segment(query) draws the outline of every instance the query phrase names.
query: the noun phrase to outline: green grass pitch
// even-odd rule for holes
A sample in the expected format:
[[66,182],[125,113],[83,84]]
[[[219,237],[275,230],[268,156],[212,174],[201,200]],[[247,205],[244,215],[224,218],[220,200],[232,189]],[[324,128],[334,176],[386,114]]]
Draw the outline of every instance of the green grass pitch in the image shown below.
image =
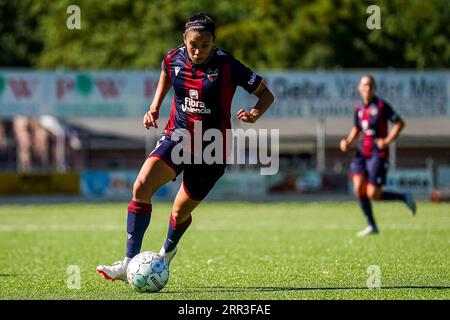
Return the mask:
[[[126,283],[105,281],[94,272],[97,265],[110,263],[123,258],[125,247],[126,203],[88,204],[0,205],[0,299],[250,299],[450,299],[450,204],[419,203],[417,217],[410,217],[405,206],[399,203],[374,203],[374,209],[381,233],[376,236],[357,238],[354,234],[365,226],[364,219],[356,202],[288,203],[269,203],[209,202],[205,201],[194,212],[192,225],[181,240],[178,253],[171,265],[169,284],[160,292],[152,294],[135,293]],[[170,203],[154,203],[151,223],[144,240],[143,251],[159,251],[166,234]],[[81,289],[69,289],[67,283],[73,274],[68,273],[68,265],[80,266]],[[373,277],[368,266],[379,266],[381,289],[368,289]]]

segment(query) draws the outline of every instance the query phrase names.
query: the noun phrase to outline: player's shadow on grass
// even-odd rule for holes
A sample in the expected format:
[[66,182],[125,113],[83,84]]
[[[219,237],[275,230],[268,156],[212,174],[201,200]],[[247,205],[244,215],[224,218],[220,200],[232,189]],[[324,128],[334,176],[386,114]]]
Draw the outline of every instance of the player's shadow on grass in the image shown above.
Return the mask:
[[[162,291],[165,293],[187,293],[210,292],[265,292],[288,291],[316,291],[339,290],[374,290],[367,287],[252,287],[236,286],[232,287],[218,286],[211,286],[207,287],[193,287],[199,290],[192,290],[192,288],[185,291]],[[378,289],[382,290],[403,289],[426,289],[445,290],[450,289],[450,286],[422,286],[407,285],[403,286],[382,286]]]

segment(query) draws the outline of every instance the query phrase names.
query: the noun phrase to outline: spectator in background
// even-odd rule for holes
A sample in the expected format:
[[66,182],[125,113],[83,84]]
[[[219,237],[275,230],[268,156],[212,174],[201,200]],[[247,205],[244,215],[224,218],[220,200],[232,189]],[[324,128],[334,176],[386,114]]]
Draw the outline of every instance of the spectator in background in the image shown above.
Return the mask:
[[29,118],[25,116],[16,116],[13,120],[13,129],[14,133],[17,143],[17,171],[22,172],[30,172],[32,169],[32,159],[31,146],[32,142],[29,123]]
[[0,152],[2,152],[6,149],[7,145],[7,141],[6,132],[3,120],[1,118],[0,121]]
[[37,167],[44,170],[48,170],[50,166],[49,145],[50,136],[48,131],[43,127],[38,118],[30,118],[30,123],[32,134],[32,151]]
[[49,145],[50,136],[48,132],[41,124],[39,119],[25,116],[16,116],[13,120],[13,129],[17,144],[17,171],[22,172],[30,172],[34,169],[48,170],[50,166]]

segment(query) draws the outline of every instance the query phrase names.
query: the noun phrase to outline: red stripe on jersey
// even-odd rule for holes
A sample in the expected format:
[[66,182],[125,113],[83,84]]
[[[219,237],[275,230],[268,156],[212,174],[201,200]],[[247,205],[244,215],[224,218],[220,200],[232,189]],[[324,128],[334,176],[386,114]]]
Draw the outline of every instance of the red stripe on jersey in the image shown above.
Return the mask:
[[[364,135],[363,140],[363,151],[362,149],[363,156],[368,157],[372,156],[373,138],[373,136],[367,134],[367,130],[369,129],[370,123],[370,105],[368,106],[363,106],[363,114],[362,121],[361,123]],[[366,121],[366,125],[363,125],[364,121]]]
[[176,112],[176,107],[175,94],[174,94],[171,105],[171,110],[170,115],[165,127],[163,134],[170,135],[171,135],[174,129],[175,124]]
[[233,138],[226,135],[226,129],[231,129],[231,105],[233,97],[236,87],[232,85],[231,72],[231,65],[229,60],[227,59],[224,63],[222,71],[221,88],[221,99],[220,103],[221,111],[221,118],[220,131],[222,132],[223,140],[223,153],[226,159],[231,153],[231,141],[228,140]]
[[180,48],[175,48],[177,49],[174,49],[166,56],[165,61],[166,66],[170,81],[172,82],[172,74],[171,70],[170,65],[172,58],[176,53],[179,49]]
[[[175,94],[174,94],[171,105],[171,110],[169,118],[164,129],[163,134],[171,135],[174,129],[175,120],[176,114],[176,107]],[[166,55],[165,62],[166,66],[170,81],[172,81],[171,82],[173,86],[172,76],[172,72],[170,66],[171,60],[172,62],[172,58],[179,50],[179,48],[175,48]]]
[[[196,69],[195,77],[186,77],[184,82],[185,90],[185,99],[182,103],[186,104],[186,100],[187,98],[191,100],[198,101],[202,101],[202,85],[203,79],[200,72]],[[201,114],[197,113],[187,112],[186,110],[187,120],[187,128],[191,136],[191,141],[194,142],[194,122],[201,122],[202,118]],[[189,60],[186,65],[186,73],[192,73],[192,65]],[[203,137],[203,132],[201,132],[201,137]],[[196,98],[194,99],[194,95]]]
[[[378,119],[378,131],[379,135],[378,138],[383,139],[387,136],[388,132],[388,126],[387,119],[383,117],[383,107],[384,105],[382,100],[378,98],[378,115],[377,113]],[[388,149],[383,149],[385,150],[380,150],[379,154],[381,158],[386,158],[388,155]]]

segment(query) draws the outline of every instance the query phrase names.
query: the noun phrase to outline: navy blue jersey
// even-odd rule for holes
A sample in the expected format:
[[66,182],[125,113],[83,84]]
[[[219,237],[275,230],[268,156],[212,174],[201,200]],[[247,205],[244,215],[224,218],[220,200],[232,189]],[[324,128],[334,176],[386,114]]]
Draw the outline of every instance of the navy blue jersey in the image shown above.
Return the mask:
[[168,52],[162,62],[162,69],[169,78],[174,90],[170,116],[163,133],[170,136],[175,129],[188,129],[192,137],[195,122],[201,121],[203,130],[212,128],[219,129],[225,137],[226,129],[231,128],[231,102],[237,86],[243,87],[247,92],[252,93],[256,91],[262,82],[262,78],[228,53],[214,48],[209,58],[200,65],[196,65],[190,60],[186,47],[182,46]]
[[358,149],[364,157],[370,157],[373,155],[378,155],[382,158],[388,158],[388,149],[379,150],[376,145],[376,140],[379,138],[385,138],[388,133],[388,120],[394,123],[398,122],[402,119],[400,117],[387,102],[378,97],[374,96],[367,106],[360,102],[356,102],[354,109],[354,125],[362,131],[362,135],[359,142]]

